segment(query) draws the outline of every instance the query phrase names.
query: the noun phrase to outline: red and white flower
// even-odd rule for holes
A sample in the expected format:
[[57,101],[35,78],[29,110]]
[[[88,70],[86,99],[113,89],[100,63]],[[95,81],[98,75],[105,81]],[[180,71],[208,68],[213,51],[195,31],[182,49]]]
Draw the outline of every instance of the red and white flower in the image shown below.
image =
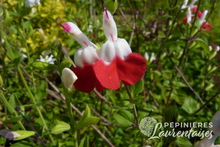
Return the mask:
[[108,40],[107,42],[102,45],[100,53],[100,60],[96,61],[94,68],[95,73],[98,79],[103,86],[109,89],[116,90],[121,87],[120,86],[120,80],[126,85],[131,85],[136,83],[143,76],[146,69],[146,61],[144,57],[137,53],[132,53],[131,49],[129,45],[125,39],[119,38],[117,36],[117,28],[114,20],[113,17],[109,11],[105,10],[103,16],[103,26],[105,35]]
[[100,83],[96,77],[95,72],[94,74],[93,66],[96,61],[99,60],[98,51],[96,45],[93,44],[88,38],[75,24],[71,22],[68,22],[63,25],[61,25],[64,29],[66,31],[71,34],[76,41],[83,46],[81,47],[83,48],[78,49],[74,55],[74,61],[76,65],[76,67],[72,68],[72,70],[76,75],[78,78],[74,84],[75,88],[80,91],[85,92],[91,92],[94,88],[95,86],[98,91],[102,91],[105,89],[104,88]]

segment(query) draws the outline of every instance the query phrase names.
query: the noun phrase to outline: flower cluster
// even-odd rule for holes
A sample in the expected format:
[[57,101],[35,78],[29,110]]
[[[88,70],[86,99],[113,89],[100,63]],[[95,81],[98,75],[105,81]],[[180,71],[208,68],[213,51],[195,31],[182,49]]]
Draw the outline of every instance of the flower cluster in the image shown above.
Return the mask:
[[95,86],[98,91],[103,91],[105,87],[112,90],[116,90],[120,88],[120,80],[126,85],[132,85],[139,81],[144,74],[146,67],[146,61],[144,57],[137,53],[133,53],[128,43],[125,39],[118,38],[116,24],[111,13],[107,10],[105,10],[103,16],[103,25],[104,33],[107,39],[107,41],[102,45],[100,51],[96,45],[91,42],[88,38],[75,24],[71,22],[67,22],[63,25],[61,25],[66,32],[70,33],[73,37],[82,47],[75,52],[74,57],[74,61],[76,65],[72,70],[78,78],[74,84],[75,88],[80,91],[85,92],[91,92]]
[[197,13],[197,17],[199,18],[200,25],[201,25],[204,32],[208,32],[207,29],[211,29],[212,27],[212,25],[208,24],[205,19],[206,16],[208,12],[208,10],[203,11],[203,12],[199,10],[198,11],[198,6],[194,5],[197,0],[193,0],[188,6],[187,3],[188,5],[188,0],[184,0],[184,3],[181,8],[183,9],[187,8],[186,15],[187,16],[183,18],[183,23],[188,24],[190,24],[192,20],[193,19],[195,18],[195,14]]

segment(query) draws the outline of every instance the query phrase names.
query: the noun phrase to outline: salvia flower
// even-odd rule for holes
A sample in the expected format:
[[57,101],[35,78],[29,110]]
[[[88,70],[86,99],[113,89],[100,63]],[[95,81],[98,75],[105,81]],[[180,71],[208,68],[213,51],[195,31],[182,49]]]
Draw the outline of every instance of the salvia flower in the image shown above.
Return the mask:
[[207,23],[205,19],[206,16],[208,12],[208,10],[205,10],[202,14],[200,18],[200,23],[203,27],[202,26],[203,32],[210,32],[206,29],[211,29],[212,27],[212,25]]
[[131,85],[136,83],[143,75],[145,71],[146,67],[146,61],[144,57],[137,53],[132,53],[131,49],[128,43],[125,39],[119,38],[117,36],[117,29],[115,21],[114,21],[113,17],[109,11],[105,10],[103,16],[103,27],[105,35],[108,40],[102,45],[100,53],[100,60],[97,61],[94,66],[94,70],[97,77],[101,84],[105,87],[109,89],[116,90],[120,87],[120,80],[126,85]]
[[70,22],[67,22],[63,25],[61,25],[65,31],[71,34],[72,36],[82,47],[75,52],[74,57],[74,61],[76,65],[76,67],[72,68],[72,70],[76,75],[78,78],[78,79],[74,84],[75,88],[80,91],[85,92],[91,92],[94,88],[95,86],[98,91],[102,91],[105,89],[104,88],[100,83],[96,77],[95,72],[94,74],[93,66],[96,61],[99,60],[97,46],[92,43],[88,38],[74,23]]
[[73,71],[68,68],[64,68],[62,71],[62,75],[61,78],[64,85],[67,89],[72,90],[73,86],[73,85],[78,78]]
[[16,132],[14,132],[7,130],[1,130],[0,132],[0,136],[1,136],[7,139],[8,140],[13,140],[13,139],[18,137],[21,135]]

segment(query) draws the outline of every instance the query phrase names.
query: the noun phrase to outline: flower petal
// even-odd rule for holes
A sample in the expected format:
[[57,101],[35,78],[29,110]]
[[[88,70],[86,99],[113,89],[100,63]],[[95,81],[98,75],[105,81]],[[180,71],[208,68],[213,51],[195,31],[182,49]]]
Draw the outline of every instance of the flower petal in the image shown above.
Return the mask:
[[117,65],[117,69],[120,81],[121,80],[126,85],[132,85],[139,81],[141,79],[145,72],[146,68],[146,59],[144,57],[137,53],[132,53],[127,56],[126,60],[122,60],[121,58],[117,57],[116,58]]
[[94,69],[94,73],[95,71],[96,76],[100,82],[104,87],[112,90],[116,90],[120,88],[120,84],[119,77],[117,72],[116,61],[116,57],[109,65],[109,63],[102,60],[98,60],[93,67]]
[[97,91],[103,91],[104,89],[104,88],[98,80],[95,75],[92,65],[90,65],[86,63],[84,63],[84,67],[83,68],[79,67],[74,68],[70,69],[75,73],[78,78],[74,84],[75,88],[80,91],[82,92],[86,92],[87,93],[91,92],[94,88],[96,86]]

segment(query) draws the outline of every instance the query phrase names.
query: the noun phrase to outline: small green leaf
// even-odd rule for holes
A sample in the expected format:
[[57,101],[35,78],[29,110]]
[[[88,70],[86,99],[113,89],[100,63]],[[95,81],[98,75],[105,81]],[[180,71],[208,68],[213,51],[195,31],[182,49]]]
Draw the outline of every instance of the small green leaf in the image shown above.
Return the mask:
[[135,95],[137,95],[142,92],[144,88],[144,84],[143,79],[140,79],[135,85],[135,90],[134,91]]
[[14,117],[6,121],[4,121],[4,124],[8,124],[15,123],[22,120],[22,117],[20,116],[16,117]]
[[54,69],[58,68],[56,67],[58,66],[51,64],[45,62],[38,61],[34,62],[31,64],[32,67],[37,69],[42,70]]
[[164,114],[164,121],[167,122],[176,122],[178,118],[179,113],[178,109],[176,105],[171,105],[173,106],[169,106],[169,107],[165,109]]
[[112,14],[114,14],[118,7],[118,3],[117,0],[107,0],[105,3],[105,5],[108,11],[109,10],[111,13]]
[[91,116],[89,117],[88,117],[76,123],[76,128],[78,129],[89,126],[90,125],[97,123],[100,119],[99,117]]
[[71,67],[71,61],[72,63],[71,59],[65,59],[65,60],[61,62],[60,67],[61,70],[66,67],[68,68]]
[[125,118],[126,119],[132,122],[134,121],[134,115],[130,112],[127,110],[122,110],[118,111],[118,114]]
[[[12,46],[8,43],[7,39],[5,39],[5,44],[7,48],[7,53],[6,54],[8,58],[12,61],[15,61],[13,60],[21,58],[21,54],[18,52],[20,51],[18,51]],[[20,62],[16,63],[18,64]],[[20,60],[16,60],[18,61]]]
[[14,132],[17,132],[19,134],[21,135],[13,140],[21,140],[29,137],[35,135],[35,132],[34,131],[30,131],[19,130]]
[[116,113],[113,115],[113,116],[117,122],[121,127],[128,127],[132,125],[132,122],[131,122],[122,116]]
[[90,117],[91,113],[91,111],[88,105],[86,103],[86,108],[83,114],[83,115],[80,120],[81,121],[89,117]]
[[9,147],[33,147],[33,144],[30,142],[29,141],[21,140],[21,141],[14,143]]
[[187,98],[187,100],[186,98],[183,105],[182,106],[183,111],[184,110],[189,114],[191,114],[198,110],[200,106],[200,103],[199,103],[195,100],[191,98]]
[[205,41],[200,38],[198,38],[195,40],[197,44],[198,45],[203,48],[206,53],[209,53],[210,52],[209,47]]
[[55,120],[56,126],[53,128],[51,133],[56,134],[62,133],[62,132],[70,130],[70,125],[67,123],[63,121],[57,120]]

